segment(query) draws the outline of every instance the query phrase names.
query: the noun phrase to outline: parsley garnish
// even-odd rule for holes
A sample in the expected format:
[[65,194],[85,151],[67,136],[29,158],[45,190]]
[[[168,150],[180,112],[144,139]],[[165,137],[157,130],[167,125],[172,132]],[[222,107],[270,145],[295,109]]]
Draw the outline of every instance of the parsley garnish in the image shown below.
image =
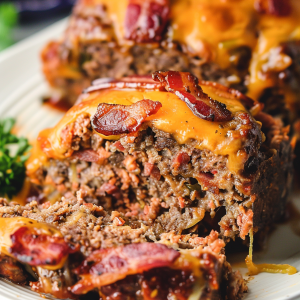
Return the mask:
[[27,139],[22,137],[18,137],[10,132],[15,123],[15,120],[11,118],[7,118],[7,119],[0,121],[0,196],[10,198],[14,195],[18,193],[22,187],[25,176],[25,162],[28,158],[29,155],[28,152],[31,146],[29,144]]
[[0,51],[13,44],[12,32],[12,28],[14,27],[17,22],[18,17],[18,13],[16,8],[14,4],[9,1],[2,3],[0,3]]

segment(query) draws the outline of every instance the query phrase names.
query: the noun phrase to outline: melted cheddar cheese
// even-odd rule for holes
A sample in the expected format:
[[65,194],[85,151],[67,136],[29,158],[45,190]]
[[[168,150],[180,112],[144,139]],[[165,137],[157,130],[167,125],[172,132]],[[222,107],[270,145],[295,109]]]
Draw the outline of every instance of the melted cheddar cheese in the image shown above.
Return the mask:
[[253,249],[253,229],[251,229],[250,232],[250,241],[249,254],[246,258],[245,260],[248,270],[248,275],[256,275],[262,272],[275,273],[285,273],[289,275],[293,275],[293,274],[297,273],[297,269],[294,267],[290,265],[286,264],[254,264],[252,259]]
[[[46,163],[49,157],[57,159],[64,159],[68,148],[62,141],[61,135],[64,128],[69,124],[75,122],[79,115],[84,114],[88,116],[93,116],[97,109],[99,103],[130,105],[144,99],[148,99],[161,102],[162,106],[156,114],[151,116],[146,119],[144,124],[171,134],[179,144],[185,144],[191,140],[195,140],[195,147],[199,149],[204,149],[209,150],[218,155],[228,156],[228,167],[234,174],[243,169],[245,161],[245,154],[243,150],[243,140],[236,133],[236,121],[234,120],[227,122],[212,122],[204,120],[194,115],[185,103],[172,93],[156,91],[142,91],[110,90],[91,93],[83,102],[70,109],[59,123],[53,128],[42,131],[39,136],[30,158],[27,163],[27,173],[30,177],[38,168]],[[233,116],[240,112],[248,113],[240,101],[232,97],[230,98],[221,96],[214,93],[214,88],[207,86],[202,86],[203,90],[212,98],[225,104],[228,110],[232,112]],[[116,136],[108,137],[102,136],[106,139],[116,139]]]
[[[2,253],[13,257],[10,252],[10,249],[12,245],[11,235],[15,232],[20,228],[24,226],[38,230],[38,233],[52,236],[54,235],[58,236],[62,236],[59,230],[56,229],[56,228],[44,223],[41,223],[31,219],[23,217],[4,218],[0,217],[0,253]],[[54,270],[62,268],[68,256],[65,256],[58,265],[54,266],[44,265],[46,266],[40,266],[47,269]]]
[[[249,90],[249,96],[257,101],[265,88],[277,86],[277,79],[268,75],[268,71],[280,72],[288,67],[291,63],[291,58],[280,52],[280,43],[300,39],[300,0],[289,0],[292,12],[287,16],[278,16],[256,11],[260,0],[170,0],[170,26],[166,35],[171,40],[186,45],[185,49],[193,56],[200,58],[203,63],[213,61],[224,69],[230,67],[234,58],[231,51],[242,46],[248,47],[253,52],[249,68],[249,79],[246,83]],[[129,0],[82,0],[82,5],[91,6],[104,5],[108,17],[112,23],[112,36],[106,35],[97,35],[91,40],[109,40],[113,38],[121,45],[133,45],[132,41],[126,40],[124,36],[124,20]],[[73,39],[73,50],[76,52],[80,42],[86,41],[89,37],[85,35],[75,35]],[[293,102],[295,96],[287,91],[289,97],[288,101]],[[237,75],[235,69],[231,68],[232,75]]]

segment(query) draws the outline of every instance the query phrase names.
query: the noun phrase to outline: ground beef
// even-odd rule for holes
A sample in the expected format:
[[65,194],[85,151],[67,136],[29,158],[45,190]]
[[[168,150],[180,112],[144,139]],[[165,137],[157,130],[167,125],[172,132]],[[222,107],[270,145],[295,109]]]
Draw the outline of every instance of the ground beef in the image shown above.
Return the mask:
[[[231,173],[227,166],[227,156],[216,155],[210,151],[196,149],[192,140],[185,145],[179,145],[170,135],[158,130],[150,128],[140,131],[134,141],[128,141],[125,136],[118,141],[104,140],[92,131],[88,116],[80,115],[74,124],[68,124],[62,132],[62,141],[69,149],[64,160],[49,159],[49,163],[36,172],[40,184],[37,188],[53,203],[61,196],[70,192],[74,194],[79,190],[83,199],[92,204],[100,205],[107,211],[119,211],[126,217],[134,217],[136,221],[150,227],[152,239],[159,239],[162,233],[171,232],[178,234],[193,232],[203,235],[201,221],[210,218],[215,218],[213,228],[219,230],[225,239],[240,236],[243,240],[253,226],[257,230],[279,218],[283,212],[290,188],[292,175],[291,168],[291,148],[289,144],[288,131],[283,128],[282,122],[264,113],[259,113],[256,118],[263,123],[262,127],[267,139],[261,146],[254,127],[243,145],[250,157],[240,175]],[[272,203],[279,203],[271,209],[266,208]],[[276,190],[271,186],[277,186],[280,191]],[[225,208],[217,214],[221,207]]]
[[[70,193],[52,205],[48,202],[39,205],[34,201],[24,206],[14,203],[9,203],[4,199],[0,199],[0,218],[7,218],[24,217],[54,226],[60,230],[66,242],[80,245],[78,252],[69,255],[68,261],[63,268],[56,270],[49,270],[38,266],[31,270],[29,264],[26,269],[14,259],[4,255],[0,256],[1,264],[7,268],[0,268],[0,275],[13,281],[24,284],[30,280],[32,290],[42,293],[49,293],[59,298],[78,298],[71,293],[69,287],[75,284],[79,279],[74,271],[81,263],[87,257],[95,250],[120,246],[129,244],[146,242],[151,234],[151,228],[146,226],[134,217],[127,217],[122,213],[115,211],[109,213],[101,207],[86,202],[82,199],[82,195],[79,191],[76,198]],[[239,272],[233,272],[224,255],[224,244],[216,231],[212,231],[207,237],[201,238],[193,234],[177,235],[173,232],[163,234],[158,242],[171,246],[176,249],[194,249],[199,252],[200,270],[203,274],[204,286],[200,299],[225,299],[226,295],[230,295],[230,300],[240,299],[247,288]],[[174,293],[184,299],[188,299],[196,280],[199,280],[191,270],[187,269],[154,268],[148,271],[126,277],[126,278],[100,288],[100,299],[107,299],[107,297],[115,297],[116,293],[124,298],[133,300],[137,299],[141,300],[146,299],[156,291],[155,298],[161,300],[171,297]],[[98,294],[94,293],[87,295],[91,299]],[[125,221],[120,223],[114,221],[118,220]],[[30,275],[26,272],[30,270]]]

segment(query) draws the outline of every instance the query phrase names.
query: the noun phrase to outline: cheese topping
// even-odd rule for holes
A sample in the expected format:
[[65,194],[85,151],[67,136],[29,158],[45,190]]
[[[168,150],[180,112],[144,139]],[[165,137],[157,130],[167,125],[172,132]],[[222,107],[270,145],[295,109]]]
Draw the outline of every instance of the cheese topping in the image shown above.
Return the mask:
[[[204,62],[215,61],[223,68],[230,67],[234,57],[231,51],[241,46],[248,46],[252,52],[252,56],[249,69],[250,77],[247,83],[249,90],[249,96],[257,101],[264,89],[268,87],[273,87],[277,85],[277,76],[268,76],[268,71],[280,72],[288,67],[292,62],[290,57],[280,52],[280,43],[300,39],[300,0],[288,0],[292,12],[286,16],[278,16],[256,11],[258,0],[172,0],[170,4],[170,28],[167,34],[170,39],[187,45],[186,49],[193,56],[198,57]],[[105,5],[107,14],[112,21],[115,38],[120,45],[133,45],[132,41],[124,40],[124,19],[129,0],[82,0],[84,6]],[[74,42],[75,47],[82,41],[88,38],[84,35],[79,35]],[[232,74],[236,73],[232,68]],[[294,101],[292,97],[289,101]],[[270,3],[268,1],[261,2]]]
[[[196,141],[195,147],[199,149],[207,149],[218,155],[228,156],[228,167],[234,174],[242,170],[245,162],[245,154],[242,149],[243,139],[240,138],[235,120],[227,122],[212,122],[204,120],[194,115],[185,103],[172,93],[156,91],[109,90],[92,92],[83,102],[75,106],[68,111],[64,117],[54,128],[43,131],[39,135],[37,143],[27,164],[27,175],[32,175],[39,167],[47,162],[47,158],[64,159],[64,155],[67,151],[67,146],[63,145],[61,135],[63,129],[69,124],[73,123],[79,115],[84,114],[92,117],[95,113],[99,103],[130,105],[144,99],[149,99],[155,101],[159,101],[162,105],[159,111],[146,119],[145,124],[171,134],[179,144],[184,144],[192,140]],[[213,87],[206,86],[202,86],[203,90],[212,98],[225,104],[228,110],[230,110],[234,116],[239,113],[248,113],[239,100],[216,94]],[[109,137],[102,136],[107,139],[116,139],[116,136]]]
[[262,272],[275,273],[285,273],[289,275],[293,275],[293,274],[297,273],[297,269],[294,267],[290,265],[286,264],[254,264],[252,259],[253,247],[253,229],[251,229],[250,232],[250,241],[249,254],[246,258],[245,260],[248,270],[248,275],[256,275]]

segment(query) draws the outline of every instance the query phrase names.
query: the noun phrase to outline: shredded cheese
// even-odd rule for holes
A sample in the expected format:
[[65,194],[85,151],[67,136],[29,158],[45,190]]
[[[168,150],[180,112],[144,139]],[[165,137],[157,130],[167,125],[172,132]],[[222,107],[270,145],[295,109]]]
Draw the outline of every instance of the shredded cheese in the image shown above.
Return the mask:
[[254,264],[253,261],[252,257],[253,253],[253,229],[251,229],[249,234],[250,238],[250,242],[249,253],[245,260],[248,270],[248,275],[256,275],[262,272],[275,273],[282,273],[290,275],[297,273],[297,269],[294,267],[290,265],[286,264]]

